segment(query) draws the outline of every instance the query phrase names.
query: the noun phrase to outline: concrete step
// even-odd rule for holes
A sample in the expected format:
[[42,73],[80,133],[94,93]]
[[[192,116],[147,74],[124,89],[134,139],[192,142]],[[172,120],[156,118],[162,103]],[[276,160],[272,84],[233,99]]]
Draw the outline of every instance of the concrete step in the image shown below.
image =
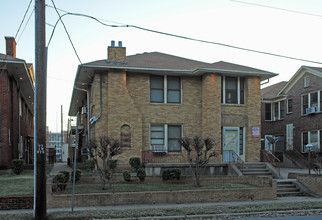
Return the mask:
[[304,194],[301,191],[293,181],[278,181],[277,184],[277,195],[278,197],[291,196],[301,196]]

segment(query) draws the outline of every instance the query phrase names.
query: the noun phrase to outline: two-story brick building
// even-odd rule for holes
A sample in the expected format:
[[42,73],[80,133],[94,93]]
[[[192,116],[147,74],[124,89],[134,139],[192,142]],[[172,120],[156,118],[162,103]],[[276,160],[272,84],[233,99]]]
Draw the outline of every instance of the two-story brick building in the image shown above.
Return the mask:
[[[281,82],[262,89],[261,93],[262,99],[262,138],[266,140],[262,144],[262,148],[273,150],[282,159],[283,153],[295,151],[303,154],[307,153],[306,145],[310,142],[313,146],[315,151],[321,151],[322,109],[322,68],[302,66],[293,76],[288,82]],[[272,137],[278,139],[275,146],[269,144],[267,137]]]
[[260,161],[260,137],[259,130],[261,126],[260,115],[260,82],[276,75],[270,72],[225,62],[207,63],[156,52],[126,56],[126,48],[120,45],[117,47],[112,44],[108,49],[108,58],[84,64],[78,66],[69,112],[69,116],[75,116],[77,112],[83,113],[80,118],[82,129],[79,138],[82,147],[86,147],[87,139],[106,135],[120,139],[123,147],[123,152],[118,158],[120,164],[128,165],[128,158],[135,156],[140,157],[149,162],[183,162],[182,150],[177,140],[183,136],[191,137],[197,135],[204,137],[210,136],[216,139],[219,156],[216,161],[229,161],[229,155],[233,152],[245,161]]
[[24,60],[16,58],[16,43],[14,37],[6,37],[6,54],[0,54],[0,169],[7,169],[11,167],[11,163],[13,159],[23,158],[27,164],[33,163],[33,128],[34,124],[33,119],[34,80],[33,68],[32,64],[27,64]]

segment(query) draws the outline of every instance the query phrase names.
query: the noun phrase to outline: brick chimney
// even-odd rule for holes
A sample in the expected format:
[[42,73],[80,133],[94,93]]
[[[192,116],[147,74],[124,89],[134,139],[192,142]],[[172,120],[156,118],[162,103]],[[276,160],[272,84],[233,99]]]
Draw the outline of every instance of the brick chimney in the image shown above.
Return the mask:
[[16,57],[16,42],[14,37],[5,37],[6,43],[6,54],[13,57]]
[[115,45],[115,41],[111,41],[111,46],[108,47],[108,62],[111,63],[125,63],[126,61],[126,47],[123,47],[122,45],[122,41],[120,41],[119,40],[117,48]]

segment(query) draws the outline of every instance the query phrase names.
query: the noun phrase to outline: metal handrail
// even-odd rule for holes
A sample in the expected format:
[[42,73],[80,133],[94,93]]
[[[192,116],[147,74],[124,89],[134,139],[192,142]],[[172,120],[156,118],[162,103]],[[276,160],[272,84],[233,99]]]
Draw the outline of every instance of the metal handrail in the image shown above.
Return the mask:
[[243,173],[244,163],[244,161],[242,159],[235,151],[231,150],[223,150],[223,154],[225,152],[229,152],[229,163],[233,162],[239,170]]
[[270,163],[271,164],[278,170],[278,174],[280,175],[280,163],[281,161],[270,151],[266,150],[262,150],[263,156],[263,161],[266,162]]

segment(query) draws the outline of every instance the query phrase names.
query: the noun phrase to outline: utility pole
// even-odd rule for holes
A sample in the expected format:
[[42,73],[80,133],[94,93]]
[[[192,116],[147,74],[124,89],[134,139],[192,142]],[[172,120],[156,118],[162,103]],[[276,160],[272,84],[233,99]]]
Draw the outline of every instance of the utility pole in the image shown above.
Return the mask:
[[[61,152],[62,154],[63,145],[64,141],[62,140],[64,140],[63,127],[63,105],[61,105]],[[60,162],[62,159],[62,155],[61,153],[60,156]]]
[[46,91],[47,86],[46,63],[46,59],[47,53],[45,45],[45,0],[36,0],[35,3],[35,64],[36,68],[35,87],[35,102],[34,100],[35,110],[34,114],[35,119],[34,123],[35,131],[35,135],[34,144],[36,155],[36,186],[34,214],[36,220],[42,220],[47,218],[46,213],[46,162],[45,158],[46,140]]

